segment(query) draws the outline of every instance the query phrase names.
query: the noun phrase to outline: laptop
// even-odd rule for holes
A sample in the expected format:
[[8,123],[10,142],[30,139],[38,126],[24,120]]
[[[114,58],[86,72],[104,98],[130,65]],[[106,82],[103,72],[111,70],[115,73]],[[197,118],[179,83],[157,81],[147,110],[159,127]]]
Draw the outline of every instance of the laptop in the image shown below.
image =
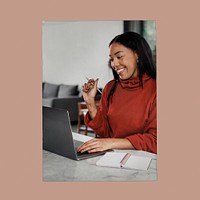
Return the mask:
[[83,142],[73,139],[73,133],[71,127],[69,112],[67,110],[43,106],[43,149],[62,156],[75,160],[80,160],[89,158],[105,154],[106,151],[101,152],[89,153],[85,152],[83,153],[77,152],[77,147],[84,143]]

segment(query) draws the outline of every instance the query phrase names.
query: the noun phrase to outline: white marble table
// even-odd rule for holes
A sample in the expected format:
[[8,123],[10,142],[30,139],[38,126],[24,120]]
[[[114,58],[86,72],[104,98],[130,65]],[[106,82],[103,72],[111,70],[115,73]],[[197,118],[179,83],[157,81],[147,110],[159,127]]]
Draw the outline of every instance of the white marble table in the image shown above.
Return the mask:
[[[96,157],[79,161],[72,160],[47,151],[43,150],[43,181],[52,182],[69,182],[98,181],[137,181],[153,181],[157,179],[156,159],[152,159],[151,163],[148,169],[144,171],[142,170],[138,170],[122,169],[106,167],[96,166],[96,162],[101,156]],[[86,141],[90,137],[86,137],[79,134],[75,134],[74,137],[78,138],[82,141]],[[128,152],[134,153],[134,150],[129,150]],[[114,150],[117,151],[123,152],[123,150]],[[125,153],[128,150],[124,150]]]

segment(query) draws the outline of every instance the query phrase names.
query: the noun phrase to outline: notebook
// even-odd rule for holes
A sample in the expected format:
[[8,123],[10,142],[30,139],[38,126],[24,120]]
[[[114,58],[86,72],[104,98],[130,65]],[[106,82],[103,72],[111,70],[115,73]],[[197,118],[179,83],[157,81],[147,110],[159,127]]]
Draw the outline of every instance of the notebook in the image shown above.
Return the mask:
[[[105,154],[105,151],[101,152],[93,153],[81,153],[77,152],[77,147],[84,143],[82,142],[74,139],[73,136],[74,135],[71,128],[70,118],[69,113],[67,110],[48,107],[43,106],[43,149],[57,154],[74,160],[78,160],[85,159]],[[81,137],[85,137],[82,134]]]
[[119,168],[132,169],[143,170],[147,170],[151,162],[152,157],[145,157],[134,155],[130,154],[132,153],[116,152],[107,152],[106,154],[99,159],[96,163],[96,165],[100,166],[109,167]]

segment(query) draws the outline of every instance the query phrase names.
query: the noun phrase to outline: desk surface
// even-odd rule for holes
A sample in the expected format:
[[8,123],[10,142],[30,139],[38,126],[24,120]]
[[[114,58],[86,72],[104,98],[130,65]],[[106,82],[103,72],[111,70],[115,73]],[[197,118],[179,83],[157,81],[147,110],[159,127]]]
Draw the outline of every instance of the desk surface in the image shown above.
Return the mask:
[[[58,182],[70,182],[77,181],[75,182],[86,181],[143,181],[157,180],[156,160],[152,159],[149,169],[145,171],[141,170],[136,170],[112,168],[106,167],[96,166],[96,162],[101,156],[96,157],[79,161],[72,160],[47,151],[43,150],[43,181]],[[86,137],[79,134],[74,134],[74,137],[79,138],[82,142],[90,137]],[[134,150],[124,151],[126,150],[114,150],[121,152],[134,152]]]

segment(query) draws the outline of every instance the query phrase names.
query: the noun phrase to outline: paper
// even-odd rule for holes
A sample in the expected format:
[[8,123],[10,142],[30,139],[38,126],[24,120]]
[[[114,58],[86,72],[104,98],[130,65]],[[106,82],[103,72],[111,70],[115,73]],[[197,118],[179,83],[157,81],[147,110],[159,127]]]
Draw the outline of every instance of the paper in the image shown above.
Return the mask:
[[152,153],[140,150],[136,150],[138,151],[134,151],[132,154],[136,156],[145,157],[155,159],[157,159],[157,154]]
[[131,169],[146,170],[147,170],[150,164],[151,160],[151,158],[143,157],[132,155],[127,161],[124,166],[124,168]]
[[118,167],[120,168],[121,163],[120,163],[122,159],[123,159],[126,154],[127,153],[108,152],[96,162],[96,165],[103,166],[114,167]]

